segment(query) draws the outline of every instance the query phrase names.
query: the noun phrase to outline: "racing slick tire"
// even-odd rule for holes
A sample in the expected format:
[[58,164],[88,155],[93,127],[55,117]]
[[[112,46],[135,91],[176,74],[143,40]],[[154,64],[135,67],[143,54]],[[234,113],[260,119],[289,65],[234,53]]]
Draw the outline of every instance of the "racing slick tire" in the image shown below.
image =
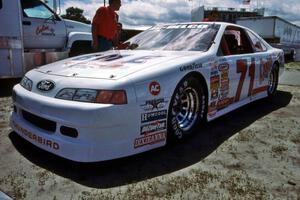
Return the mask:
[[168,114],[168,127],[167,142],[177,142],[181,140],[189,135],[204,121],[204,117],[206,112],[206,104],[207,98],[204,89],[199,80],[194,77],[190,76],[190,77],[185,78],[178,84],[172,97],[170,102]]
[[271,70],[269,77],[269,81],[267,90],[268,94],[268,97],[271,98],[274,96],[277,90],[278,83],[279,77],[279,72],[278,65],[276,64],[274,64]]

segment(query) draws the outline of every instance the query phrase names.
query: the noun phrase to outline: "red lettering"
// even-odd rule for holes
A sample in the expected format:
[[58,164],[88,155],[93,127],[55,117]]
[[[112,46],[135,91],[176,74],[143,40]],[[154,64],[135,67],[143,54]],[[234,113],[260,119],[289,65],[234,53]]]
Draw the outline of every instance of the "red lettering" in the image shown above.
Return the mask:
[[251,64],[249,69],[250,83],[248,92],[248,96],[251,96],[252,94],[254,82],[255,76],[255,58],[251,58]]
[[247,70],[247,60],[245,59],[241,60],[237,60],[237,73],[241,73],[241,75],[238,86],[237,91],[235,98],[235,102],[239,101],[240,99],[240,97],[243,85],[245,78],[245,77]]

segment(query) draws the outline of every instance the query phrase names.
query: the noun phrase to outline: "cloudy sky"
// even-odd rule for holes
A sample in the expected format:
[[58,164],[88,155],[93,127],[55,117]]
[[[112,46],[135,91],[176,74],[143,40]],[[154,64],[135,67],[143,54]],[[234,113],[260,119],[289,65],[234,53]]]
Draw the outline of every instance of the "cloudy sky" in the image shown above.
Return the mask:
[[[191,9],[201,5],[213,7],[221,7],[248,8],[265,7],[265,16],[276,15],[300,26],[300,0],[251,0],[251,5],[243,5],[243,0],[122,0],[122,6],[119,12],[120,20],[123,24],[128,26],[135,25],[151,25],[159,23],[172,22],[179,22],[190,21],[191,17]],[[103,5],[103,0],[61,0],[62,11],[71,6],[80,8],[84,10],[84,14],[88,19],[92,19],[98,7]]]

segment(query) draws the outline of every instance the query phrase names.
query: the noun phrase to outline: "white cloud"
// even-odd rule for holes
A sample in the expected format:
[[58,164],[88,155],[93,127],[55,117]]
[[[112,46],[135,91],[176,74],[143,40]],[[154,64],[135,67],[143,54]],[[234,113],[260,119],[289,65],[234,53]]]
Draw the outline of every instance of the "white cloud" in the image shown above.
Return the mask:
[[[166,0],[122,0],[122,5],[119,13],[121,22],[125,25],[150,25],[160,23],[190,21],[191,16],[190,15],[192,7],[196,7],[202,5],[213,7],[231,7],[238,8],[243,7],[256,8],[256,6],[264,6],[266,9],[265,15],[276,15],[300,25],[300,0],[263,0],[252,0],[249,6],[242,4],[242,0]],[[64,0],[62,7],[62,11],[71,6],[80,8],[84,10],[84,15],[91,21],[95,13],[98,8],[103,5],[103,0],[86,0],[82,1],[76,0]]]

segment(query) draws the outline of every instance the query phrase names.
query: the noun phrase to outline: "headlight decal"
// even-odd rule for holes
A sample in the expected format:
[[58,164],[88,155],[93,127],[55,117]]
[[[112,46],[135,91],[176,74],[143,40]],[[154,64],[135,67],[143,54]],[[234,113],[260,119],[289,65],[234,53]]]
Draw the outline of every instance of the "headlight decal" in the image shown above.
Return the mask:
[[92,103],[111,104],[127,104],[127,99],[126,92],[123,90],[102,90],[86,89],[70,88],[67,88],[60,90],[55,97],[59,99],[75,101]]
[[33,90],[32,89],[32,87],[33,83],[32,80],[31,80],[25,76],[24,76],[21,81],[20,84],[22,87],[29,91]]

